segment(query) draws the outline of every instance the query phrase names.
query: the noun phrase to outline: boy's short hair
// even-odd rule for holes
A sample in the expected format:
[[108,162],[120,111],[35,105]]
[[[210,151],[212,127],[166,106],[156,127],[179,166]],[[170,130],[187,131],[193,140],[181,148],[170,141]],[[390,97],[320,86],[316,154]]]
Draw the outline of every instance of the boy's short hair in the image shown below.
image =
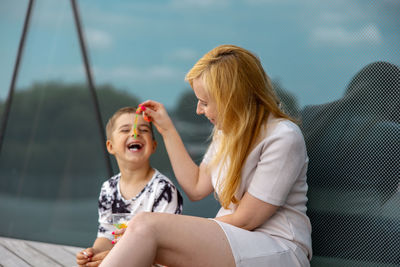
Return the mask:
[[[108,141],[111,138],[113,130],[115,125],[115,121],[123,114],[127,114],[125,113],[132,114],[136,114],[136,108],[132,107],[123,107],[118,110],[111,116],[106,125],[106,136]],[[155,140],[154,132],[153,130],[153,126],[151,122],[149,122],[150,126],[151,133],[152,135],[152,139]]]

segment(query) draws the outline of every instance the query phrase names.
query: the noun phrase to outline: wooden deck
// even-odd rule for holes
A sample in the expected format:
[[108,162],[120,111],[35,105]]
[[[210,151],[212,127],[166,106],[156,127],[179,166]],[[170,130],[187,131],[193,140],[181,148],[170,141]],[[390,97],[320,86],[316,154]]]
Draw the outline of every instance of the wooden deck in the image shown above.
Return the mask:
[[52,244],[39,242],[0,237],[0,267],[17,267],[38,266],[42,267],[51,266],[67,266],[65,267],[77,266],[76,261],[75,254],[83,248],[69,246]]

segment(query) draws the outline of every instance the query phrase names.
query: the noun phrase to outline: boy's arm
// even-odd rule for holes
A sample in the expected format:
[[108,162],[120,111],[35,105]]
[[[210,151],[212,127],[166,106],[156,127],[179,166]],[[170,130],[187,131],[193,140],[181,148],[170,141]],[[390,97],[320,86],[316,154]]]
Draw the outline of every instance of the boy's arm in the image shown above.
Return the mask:
[[103,251],[112,249],[113,246],[112,241],[111,241],[107,238],[102,237],[98,237],[95,241],[93,245],[94,254],[96,254]]
[[98,266],[108,253],[113,246],[110,239],[106,237],[112,238],[111,232],[112,226],[109,225],[107,218],[111,212],[111,207],[109,199],[110,190],[107,181],[103,183],[100,192],[98,202],[98,213],[99,217],[98,236],[93,244],[93,246],[82,251],[77,253],[77,262],[79,266]]
[[176,187],[172,184],[170,183],[166,183],[161,186],[154,191],[158,192],[154,201],[152,212],[162,212],[174,214],[182,214],[183,204],[183,199],[180,193]]
[[95,240],[93,247],[94,255],[91,259],[90,263],[86,265],[89,266],[99,266],[100,264],[107,255],[111,249],[112,249],[113,245],[109,239],[102,237],[100,237]]

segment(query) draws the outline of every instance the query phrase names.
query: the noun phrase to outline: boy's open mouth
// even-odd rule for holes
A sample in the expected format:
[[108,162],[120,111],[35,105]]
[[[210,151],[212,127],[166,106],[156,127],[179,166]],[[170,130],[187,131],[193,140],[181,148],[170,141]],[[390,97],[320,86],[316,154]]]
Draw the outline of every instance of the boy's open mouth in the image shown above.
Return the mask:
[[128,149],[132,151],[136,151],[140,150],[143,146],[142,144],[138,143],[131,143],[129,144],[128,145]]

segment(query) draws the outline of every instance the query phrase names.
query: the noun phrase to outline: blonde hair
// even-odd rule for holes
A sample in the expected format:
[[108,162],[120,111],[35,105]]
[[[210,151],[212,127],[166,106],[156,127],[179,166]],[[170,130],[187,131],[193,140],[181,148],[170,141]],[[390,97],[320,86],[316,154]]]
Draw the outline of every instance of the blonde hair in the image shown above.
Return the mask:
[[[224,179],[218,174],[218,196],[220,204],[227,209],[231,202],[235,204],[239,203],[235,195],[241,181],[241,171],[247,157],[256,141],[262,127],[270,113],[276,117],[290,119],[279,107],[279,100],[275,93],[269,78],[265,72],[259,59],[249,51],[240,47],[232,45],[221,45],[206,53],[192,68],[187,74],[185,78],[193,88],[193,80],[199,78],[203,80],[207,94],[215,101],[217,110],[217,123],[213,133],[213,139],[219,138],[219,147],[214,159],[211,163],[211,168],[223,163],[230,162]],[[218,130],[222,130],[222,134],[218,135]]]
[[[114,130],[115,123],[118,118],[123,114],[136,114],[136,108],[132,107],[123,107],[118,110],[111,116],[106,125],[106,134],[107,140],[110,140],[112,135],[112,133]],[[151,121],[150,124],[150,128],[153,140],[155,140],[154,132],[153,129]]]

